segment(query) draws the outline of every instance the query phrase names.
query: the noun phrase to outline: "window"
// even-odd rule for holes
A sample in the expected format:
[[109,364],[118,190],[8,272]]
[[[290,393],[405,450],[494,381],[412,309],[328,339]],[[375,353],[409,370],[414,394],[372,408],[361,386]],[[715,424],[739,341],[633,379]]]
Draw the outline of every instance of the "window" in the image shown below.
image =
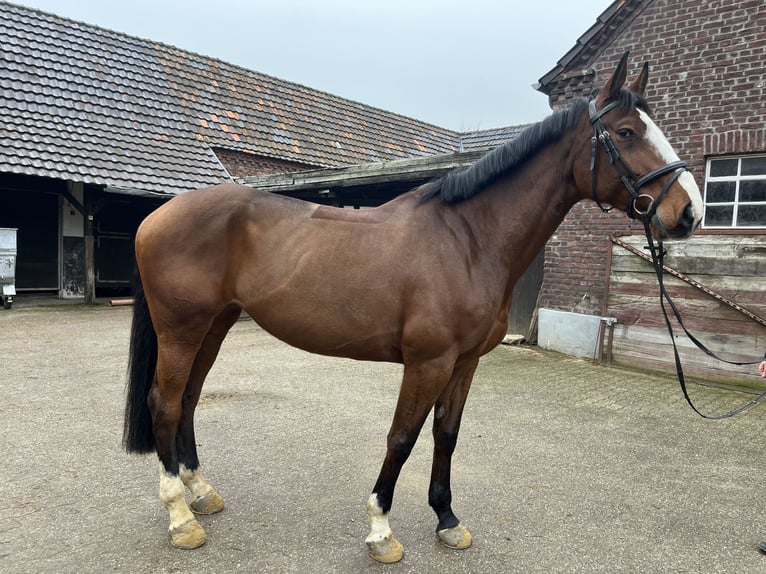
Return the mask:
[[703,228],[722,229],[749,229],[766,228],[766,156],[744,156],[713,158],[708,160],[704,198],[705,210],[703,221]]

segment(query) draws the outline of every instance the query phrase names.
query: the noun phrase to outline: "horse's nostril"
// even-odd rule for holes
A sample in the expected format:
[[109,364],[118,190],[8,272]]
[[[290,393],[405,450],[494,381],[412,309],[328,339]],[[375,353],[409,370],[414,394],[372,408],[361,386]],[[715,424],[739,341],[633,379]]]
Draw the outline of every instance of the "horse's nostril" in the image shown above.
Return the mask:
[[695,224],[695,219],[694,208],[691,202],[689,202],[684,209],[681,215],[679,222],[679,226],[690,231],[694,230]]
[[[685,238],[690,236],[694,231],[698,222],[695,217],[695,209],[690,201],[684,208],[679,215],[675,228],[671,229],[666,229],[667,237],[678,238]],[[661,222],[658,215],[654,217]]]

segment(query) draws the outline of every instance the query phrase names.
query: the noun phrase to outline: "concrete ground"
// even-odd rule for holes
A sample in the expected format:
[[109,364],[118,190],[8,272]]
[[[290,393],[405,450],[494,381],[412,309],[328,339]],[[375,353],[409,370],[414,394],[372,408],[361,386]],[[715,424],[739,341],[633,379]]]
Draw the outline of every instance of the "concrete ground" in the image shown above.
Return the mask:
[[[425,430],[400,479],[390,522],[405,550],[403,562],[387,566],[372,562],[363,543],[368,530],[364,505],[379,470],[399,384],[400,366],[317,357],[285,346],[246,320],[235,325],[209,378],[198,413],[197,438],[206,475],[226,499],[227,509],[201,520],[208,533],[208,544],[194,551],[173,550],[167,542],[167,516],[158,499],[158,466],[154,456],[128,456],[121,451],[123,395],[131,308],[26,305],[0,312],[0,497],[6,510],[0,525],[0,572],[9,573],[199,572],[332,573],[567,573],[766,572],[766,558],[755,547],[766,536],[764,412],[760,406],[733,420],[708,422],[691,413],[673,379],[608,368],[531,348],[501,346],[481,362],[467,406],[453,470],[454,509],[474,535],[474,547],[460,552],[441,547],[434,536],[435,518],[426,503],[432,438]],[[722,411],[748,399],[749,395],[694,385],[691,392],[706,411]]]

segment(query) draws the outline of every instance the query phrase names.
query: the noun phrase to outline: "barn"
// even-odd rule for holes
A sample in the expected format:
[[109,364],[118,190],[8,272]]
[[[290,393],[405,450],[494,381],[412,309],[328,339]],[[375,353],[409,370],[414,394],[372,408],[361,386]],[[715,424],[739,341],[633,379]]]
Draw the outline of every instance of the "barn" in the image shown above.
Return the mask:
[[[197,54],[0,1],[0,57],[4,71],[0,84],[0,227],[19,228],[17,288],[26,293],[42,292],[93,301],[95,297],[128,292],[133,269],[132,240],[139,221],[162,202],[187,190],[230,180],[314,201],[352,208],[376,205],[447,170],[470,163],[489,148],[517,135],[524,125],[465,133],[455,132]],[[705,191],[706,213],[702,228],[690,242],[667,244],[668,286],[690,328],[714,349],[735,360],[760,358],[766,348],[766,149],[763,46],[766,8],[761,1],[615,0],[536,86],[556,111],[575,98],[592,94],[625,50],[630,50],[633,74],[645,59],[652,67],[648,97],[656,119]],[[584,357],[607,357],[621,364],[674,371],[651,268],[642,257],[642,229],[624,217],[603,214],[589,201],[575,206],[516,291],[510,330],[526,334],[535,308],[539,308],[539,343]],[[729,367],[703,355],[677,337],[688,374],[723,381],[757,383],[754,367]]]
[[476,158],[475,154],[516,134],[514,127],[462,134],[183,50],[0,1],[0,66],[0,228],[18,228],[16,287],[21,293],[55,293],[61,298],[93,298],[129,290],[133,271],[132,239],[141,220],[158,205],[181,192],[247,176],[332,168],[361,164],[428,159],[422,171],[417,163],[389,184],[332,190],[318,189],[298,195],[316,201],[354,207],[379,204],[426,179]]
[[[565,106],[574,98],[590,95],[624,51],[630,50],[635,74],[640,63],[649,61],[651,69],[647,96],[656,121],[689,165],[704,194],[705,214],[701,228],[690,242],[667,244],[666,264],[680,275],[667,277],[666,284],[679,307],[686,326],[713,350],[734,361],[754,361],[766,352],[766,61],[762,56],[766,47],[766,4],[759,0],[743,0],[698,2],[694,0],[620,0],[612,3],[553,69],[542,76],[536,88],[547,95],[553,110]],[[645,243],[640,225],[612,214],[603,215],[592,202],[582,202],[573,209],[545,248],[544,278],[539,303],[552,327],[587,325],[587,342],[578,349],[581,355],[597,356],[603,351],[619,363],[675,372],[670,342],[660,310],[657,286],[650,265],[639,256]],[[687,374],[713,380],[757,383],[756,367],[724,365],[696,350],[676,326],[676,337]],[[617,322],[606,329],[606,342],[598,337],[600,317],[613,317]]]

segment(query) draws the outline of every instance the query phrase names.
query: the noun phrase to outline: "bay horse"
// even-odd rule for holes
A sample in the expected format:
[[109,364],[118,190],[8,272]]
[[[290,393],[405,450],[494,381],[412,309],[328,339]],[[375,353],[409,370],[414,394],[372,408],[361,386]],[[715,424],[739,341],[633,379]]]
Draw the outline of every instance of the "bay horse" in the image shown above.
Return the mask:
[[575,203],[586,198],[621,208],[634,218],[643,216],[655,239],[688,237],[702,216],[702,202],[697,184],[650,116],[644,95],[648,66],[626,87],[627,52],[593,100],[578,100],[485,155],[472,166],[423,185],[371,210],[357,211],[328,207],[232,184],[224,184],[179,195],[149,215],[140,225],[135,242],[138,275],[132,329],[123,443],[129,453],[157,452],[160,462],[160,499],[170,515],[169,538],[174,547],[193,549],[205,543],[206,533],[194,515],[222,511],[225,502],[202,475],[195,445],[194,414],[205,378],[227,333],[243,310],[265,330],[293,346],[324,355],[403,364],[403,377],[381,470],[366,505],[371,530],[366,540],[371,556],[381,562],[397,562],[404,549],[391,532],[389,517],[397,479],[432,409],[434,448],[428,500],[437,517],[436,536],[447,547],[461,549],[471,546],[472,535],[451,510],[450,472],[464,405],[479,358],[497,346],[505,336],[513,286]]

